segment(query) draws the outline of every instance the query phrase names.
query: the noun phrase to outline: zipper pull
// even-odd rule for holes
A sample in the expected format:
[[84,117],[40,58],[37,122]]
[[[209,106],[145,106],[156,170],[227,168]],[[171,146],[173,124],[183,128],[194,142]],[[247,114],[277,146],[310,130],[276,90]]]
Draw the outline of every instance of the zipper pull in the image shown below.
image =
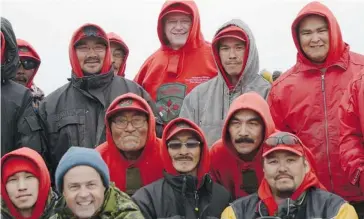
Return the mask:
[[198,197],[198,193],[197,189],[194,193],[195,199],[195,211],[198,212],[199,210],[198,205],[199,195]]
[[325,75],[323,74],[321,74],[321,83],[322,91],[324,92],[325,85],[324,80],[325,82]]

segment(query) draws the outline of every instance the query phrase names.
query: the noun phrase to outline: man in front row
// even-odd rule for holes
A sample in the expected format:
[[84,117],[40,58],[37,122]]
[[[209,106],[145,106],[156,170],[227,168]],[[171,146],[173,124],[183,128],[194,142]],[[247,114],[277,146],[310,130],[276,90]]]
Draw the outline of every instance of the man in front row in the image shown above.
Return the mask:
[[342,198],[332,193],[326,191],[316,176],[313,157],[310,151],[305,147],[297,136],[286,132],[276,132],[267,139],[263,147],[263,165],[264,177],[257,193],[251,195],[237,200],[225,209],[221,217],[223,219],[238,219],[247,218],[251,219],[262,218],[266,216],[276,216],[280,218],[300,218],[298,219],[319,218],[357,219],[358,217],[353,207]]

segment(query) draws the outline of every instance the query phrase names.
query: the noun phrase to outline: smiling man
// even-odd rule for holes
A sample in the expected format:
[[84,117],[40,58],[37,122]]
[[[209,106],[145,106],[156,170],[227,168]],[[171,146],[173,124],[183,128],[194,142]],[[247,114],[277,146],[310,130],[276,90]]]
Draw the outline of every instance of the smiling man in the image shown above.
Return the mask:
[[264,218],[268,216],[276,216],[279,218],[297,218],[301,219],[322,218],[349,219],[357,219],[358,217],[353,207],[342,198],[332,193],[326,191],[317,178],[315,174],[315,164],[311,153],[301,142],[296,135],[285,132],[276,132],[267,138],[262,150],[264,178],[260,184],[258,192],[235,201],[224,211],[221,217],[223,219],[243,219],[247,218],[251,219]]
[[349,82],[356,74],[364,69],[364,56],[351,52],[349,45],[344,42],[340,27],[333,13],[325,6],[318,2],[311,2],[301,10],[292,24],[291,30],[294,43],[297,49],[297,62],[293,67],[279,77],[273,84],[268,100],[272,116],[276,125],[277,129],[297,134],[320,162],[317,175],[319,179],[328,190],[343,197],[359,210],[363,209],[364,194],[355,184],[355,180],[349,179],[345,174],[340,163],[339,138],[340,123],[338,115],[339,104],[347,87]]
[[271,84],[258,74],[259,70],[259,59],[258,52],[253,34],[247,25],[240,20],[234,19],[224,24],[216,33],[212,43],[213,50],[213,54],[218,70],[218,76],[209,81],[198,86],[186,96],[179,116],[193,121],[200,126],[204,132],[210,148],[221,136],[222,127],[230,106],[234,99],[243,94],[250,91],[254,91],[264,98],[267,97]]
[[161,155],[165,169],[164,178],[140,189],[132,196],[133,200],[137,203],[146,219],[165,218],[186,218],[190,219],[199,218],[203,219],[212,218],[220,218],[222,211],[228,204],[230,200],[230,194],[220,185],[212,181],[209,174],[210,159],[207,144],[202,132],[197,125],[190,121],[185,119],[178,118],[170,122],[165,129],[163,136],[163,143]]
[[242,95],[233,101],[231,106],[225,123],[223,127],[222,138],[213,145],[210,151],[211,161],[211,174],[214,180],[222,185],[230,191],[234,199],[252,194],[257,191],[259,184],[263,177],[261,157],[262,145],[264,139],[274,132],[275,126],[269,111],[269,108],[265,100],[259,95],[253,92],[249,92]]
[[115,33],[111,32],[109,33],[108,34],[108,38],[110,42],[110,45],[112,57],[112,65],[114,70],[114,74],[123,77],[125,76],[126,63],[129,53],[129,49],[128,47],[121,37]]
[[62,158],[56,170],[56,185],[57,189],[63,196],[56,206],[57,212],[50,219],[65,219],[74,218],[78,219],[95,218],[109,218],[132,219],[142,219],[143,217],[137,206],[132,201],[129,196],[117,189],[110,181],[109,170],[106,164],[102,159],[100,155],[96,150],[92,149],[77,147],[71,147]]

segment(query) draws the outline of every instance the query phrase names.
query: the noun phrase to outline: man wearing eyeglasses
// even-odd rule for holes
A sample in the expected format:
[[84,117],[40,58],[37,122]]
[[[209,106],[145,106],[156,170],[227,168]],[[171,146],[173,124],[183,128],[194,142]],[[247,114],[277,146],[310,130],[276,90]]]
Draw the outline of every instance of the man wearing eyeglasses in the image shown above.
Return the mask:
[[17,39],[18,48],[20,60],[20,64],[15,78],[14,80],[19,83],[30,89],[32,93],[33,97],[33,108],[37,109],[40,101],[44,99],[44,92],[38,87],[34,84],[33,80],[37,73],[41,62],[41,60],[38,54],[31,44],[26,41],[21,39]]
[[208,149],[205,138],[201,129],[195,124],[187,119],[178,118],[169,122],[164,131],[162,140],[161,157],[165,169],[164,178],[142,188],[135,193],[132,198],[140,208],[143,214],[146,219],[165,218],[186,218],[190,219],[199,218],[203,219],[212,218],[219,218],[223,210],[229,203],[231,197],[228,191],[220,185],[212,181],[209,174],[210,159]]
[[134,81],[141,85],[151,96],[156,102],[159,112],[162,116],[164,124],[179,116],[183,100],[188,93],[196,86],[216,76],[216,66],[211,53],[211,45],[205,40],[201,31],[200,17],[196,3],[193,1],[176,0],[174,1],[165,1],[158,18],[157,32],[161,44],[160,48],[149,57],[144,63],[134,79]]
[[124,77],[125,75],[126,62],[129,54],[129,49],[126,44],[118,34],[111,32],[107,34],[109,39],[112,57],[112,63],[114,71],[114,74],[119,76]]
[[222,132],[222,138],[215,143],[210,150],[211,162],[211,174],[214,180],[222,185],[232,193],[234,200],[241,197],[247,196],[257,191],[259,184],[263,177],[261,157],[262,145],[264,139],[274,132],[275,126],[266,101],[258,94],[254,92],[249,92],[240,96],[234,100],[229,110]]
[[16,75],[19,65],[19,57],[15,34],[14,34],[11,23],[5,18],[1,17],[1,156],[21,147],[27,146],[37,151],[38,153],[43,154],[44,150],[42,142],[41,133],[42,129],[32,106],[32,96],[30,91],[23,86],[17,83],[12,80]]
[[157,180],[163,177],[163,166],[160,157],[160,139],[157,138],[155,132],[155,119],[152,110],[145,100],[135,94],[127,93],[116,98],[107,110],[105,118],[106,130],[106,137],[107,141],[96,148],[100,153],[109,168],[110,172],[111,181],[115,182],[116,187],[125,192],[130,196],[134,194],[136,190]]
[[70,43],[69,49],[70,61],[72,70],[70,82],[59,88],[46,97],[39,107],[39,113],[47,128],[48,145],[50,153],[52,168],[54,170],[63,155],[71,145],[76,145],[84,147],[93,148],[106,141],[106,132],[104,120],[106,110],[114,99],[119,96],[131,92],[145,99],[152,108],[157,122],[157,133],[161,137],[162,129],[162,123],[156,111],[155,104],[151,99],[147,92],[134,82],[128,80],[122,77],[115,77],[113,67],[112,69],[110,46],[107,35],[102,28],[94,24],[85,24],[75,31]]
[[272,218],[270,216],[278,218],[295,218],[300,219],[323,218],[348,219],[357,219],[358,217],[353,207],[342,198],[326,190],[319,181],[316,175],[316,168],[314,158],[309,149],[305,147],[297,136],[286,132],[276,132],[267,138],[263,147],[262,155],[263,159],[263,164],[264,178],[260,184],[258,192],[235,201],[223,212],[221,219],[241,219]]

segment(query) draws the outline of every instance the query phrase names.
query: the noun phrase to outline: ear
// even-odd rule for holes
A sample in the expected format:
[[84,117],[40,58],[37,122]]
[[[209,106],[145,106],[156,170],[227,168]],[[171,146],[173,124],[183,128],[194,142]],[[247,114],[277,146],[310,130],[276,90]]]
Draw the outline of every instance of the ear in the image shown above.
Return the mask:
[[305,159],[303,157],[303,160],[305,168],[305,173],[308,174],[306,173],[310,172],[310,166],[309,162]]

